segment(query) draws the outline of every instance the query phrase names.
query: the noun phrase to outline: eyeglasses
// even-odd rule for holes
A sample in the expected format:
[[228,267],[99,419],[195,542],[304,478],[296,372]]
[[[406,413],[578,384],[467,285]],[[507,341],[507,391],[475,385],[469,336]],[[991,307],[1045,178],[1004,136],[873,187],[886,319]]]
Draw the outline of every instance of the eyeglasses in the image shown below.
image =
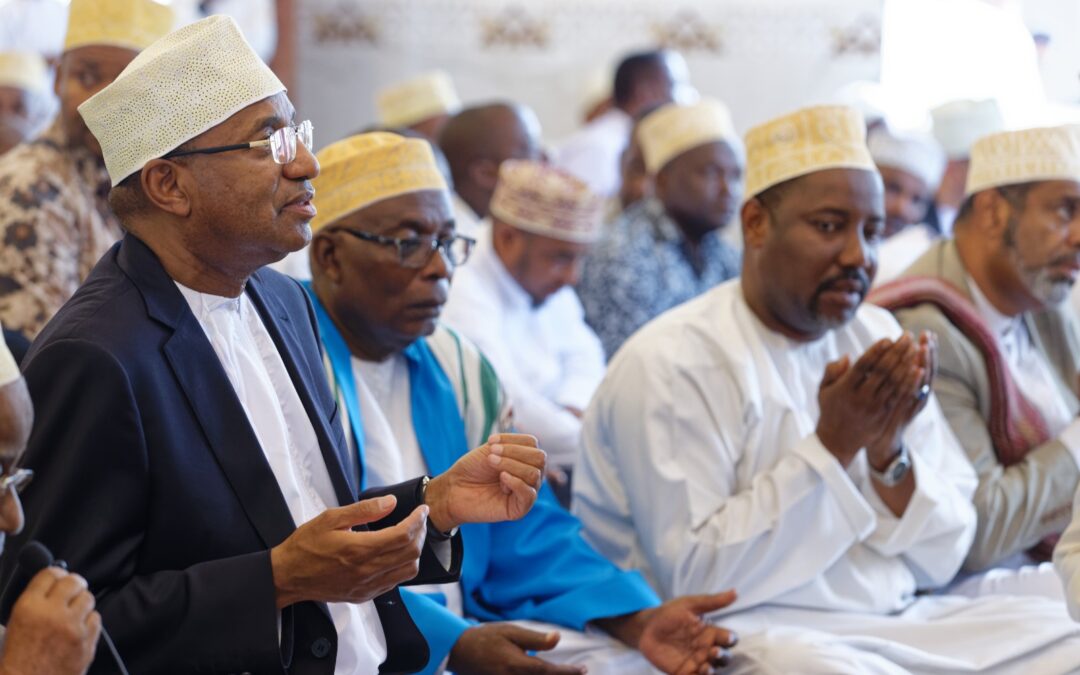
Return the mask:
[[216,154],[230,151],[269,146],[275,163],[285,165],[295,160],[298,140],[310,151],[313,147],[313,124],[306,120],[297,125],[283,127],[274,131],[267,139],[231,145],[185,150],[175,150],[162,157],[166,159],[197,154]]
[[448,263],[454,268],[466,262],[477,240],[461,235],[453,235],[441,238],[427,237],[392,238],[347,228],[335,228],[364,241],[397,248],[399,264],[406,268],[420,269],[426,266],[437,250],[441,249]]
[[0,479],[0,495],[6,494],[9,488],[13,488],[16,493],[21,493],[24,488],[30,483],[35,473],[31,469],[19,468],[4,474]]

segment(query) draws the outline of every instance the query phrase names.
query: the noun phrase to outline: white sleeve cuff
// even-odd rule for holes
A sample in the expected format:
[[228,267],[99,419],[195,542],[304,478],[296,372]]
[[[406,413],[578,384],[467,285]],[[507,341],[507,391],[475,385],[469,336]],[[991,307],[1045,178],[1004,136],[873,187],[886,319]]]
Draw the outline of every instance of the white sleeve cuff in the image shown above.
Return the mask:
[[18,379],[21,375],[19,367],[6,343],[3,338],[2,333],[0,333],[0,386],[6,385]]
[[1061,433],[1057,439],[1063,444],[1074,460],[1079,468],[1080,466],[1080,418],[1073,420]]
[[865,497],[837,459],[828,451],[815,434],[805,438],[795,446],[794,452],[807,462],[814,471],[821,477],[829,492],[841,507],[853,532],[859,541],[864,541],[873,533],[877,526],[877,516]]

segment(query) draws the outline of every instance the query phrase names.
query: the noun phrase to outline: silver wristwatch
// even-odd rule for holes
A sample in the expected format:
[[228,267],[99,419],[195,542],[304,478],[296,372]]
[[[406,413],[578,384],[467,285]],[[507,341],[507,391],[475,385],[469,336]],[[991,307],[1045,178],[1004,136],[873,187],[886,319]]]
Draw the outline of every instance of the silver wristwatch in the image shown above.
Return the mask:
[[885,468],[881,471],[876,470],[873,466],[868,464],[871,476],[885,487],[894,487],[900,483],[906,476],[910,470],[912,465],[910,455],[905,445],[901,444],[900,451]]

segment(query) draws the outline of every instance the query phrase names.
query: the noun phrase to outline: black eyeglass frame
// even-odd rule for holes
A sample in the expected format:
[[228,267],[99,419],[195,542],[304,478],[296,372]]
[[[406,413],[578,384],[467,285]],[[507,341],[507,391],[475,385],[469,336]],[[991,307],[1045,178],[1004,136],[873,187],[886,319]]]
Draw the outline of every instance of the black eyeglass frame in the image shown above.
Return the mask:
[[[445,253],[446,260],[455,268],[464,264],[478,241],[474,238],[459,234],[438,238],[430,238],[431,244],[430,251],[423,261],[416,264],[406,263],[406,254],[403,247],[412,243],[420,244],[428,237],[417,237],[393,238],[344,227],[338,227],[333,230],[347,233],[363,241],[396,248],[399,262],[403,267],[410,269],[420,269],[426,266],[441,247]],[[466,241],[467,247],[462,260],[453,260],[450,252],[451,248],[458,241]]]
[[[313,140],[313,126],[310,121],[306,120],[298,124],[284,127],[277,130],[267,138],[261,140],[222,146],[184,150],[175,150],[163,155],[161,159],[168,159],[199,154],[205,154],[210,155],[239,150],[243,150],[261,147],[269,147],[275,163],[282,165],[295,161],[296,155],[296,144],[302,143],[311,151],[312,149],[309,144],[302,140],[302,134]],[[275,137],[279,134],[283,134],[279,143],[285,143],[287,148],[290,141],[284,139],[292,138],[292,152],[286,153],[292,157],[287,161],[279,161],[275,147]],[[286,132],[290,129],[294,132],[290,135]]]

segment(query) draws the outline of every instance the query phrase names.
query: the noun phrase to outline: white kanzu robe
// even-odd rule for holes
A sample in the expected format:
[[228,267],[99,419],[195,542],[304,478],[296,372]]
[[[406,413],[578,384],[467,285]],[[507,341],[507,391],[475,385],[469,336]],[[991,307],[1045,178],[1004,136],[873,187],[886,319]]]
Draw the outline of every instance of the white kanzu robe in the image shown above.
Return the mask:
[[767,329],[747,307],[739,281],[731,281],[667,313],[633,337],[611,363],[583,423],[583,452],[574,484],[574,507],[592,544],[620,566],[641,569],[664,597],[736,588],[740,598],[719,619],[745,636],[739,668],[778,667],[779,649],[801,659],[796,672],[1069,672],[1080,665],[1080,628],[1067,620],[1063,605],[1041,598],[991,598],[915,597],[915,591],[945,586],[958,570],[973,536],[976,515],[970,500],[977,480],[933,397],[903,436],[912,454],[917,488],[902,518],[895,517],[875,493],[862,453],[846,471],[821,444],[815,433],[818,410],[817,392],[826,364],[847,354],[856,359],[879,338],[898,338],[901,329],[886,311],[864,305],[851,322],[812,343],[797,343]]
[[548,453],[550,466],[572,467],[577,460],[581,422],[568,408],[585,410],[605,371],[605,357],[599,338],[585,322],[583,309],[574,289],[565,286],[537,306],[504,266],[494,249],[490,224],[477,231],[478,244],[469,261],[456,271],[443,317],[444,321],[477,345],[493,366],[511,401],[516,429],[535,435]]

